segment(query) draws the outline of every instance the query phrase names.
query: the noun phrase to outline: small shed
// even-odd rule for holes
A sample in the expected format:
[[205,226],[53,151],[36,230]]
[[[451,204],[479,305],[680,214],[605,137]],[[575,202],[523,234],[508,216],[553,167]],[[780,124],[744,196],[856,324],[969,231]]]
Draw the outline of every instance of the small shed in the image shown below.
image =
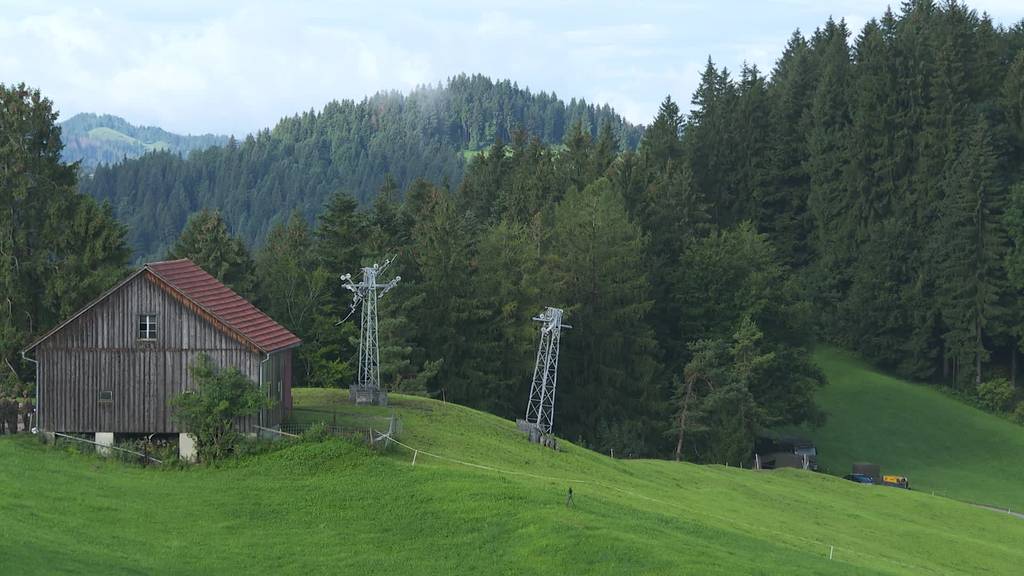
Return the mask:
[[[149,263],[32,343],[25,351],[34,353],[37,372],[37,427],[46,432],[96,434],[97,443],[112,444],[115,434],[185,433],[173,422],[170,401],[175,395],[195,387],[189,369],[199,355],[206,354],[221,368],[237,368],[276,401],[273,407],[237,423],[244,433],[279,426],[291,408],[292,350],[301,344],[300,339],[191,261],[184,259]],[[192,444],[184,437],[181,444]]]

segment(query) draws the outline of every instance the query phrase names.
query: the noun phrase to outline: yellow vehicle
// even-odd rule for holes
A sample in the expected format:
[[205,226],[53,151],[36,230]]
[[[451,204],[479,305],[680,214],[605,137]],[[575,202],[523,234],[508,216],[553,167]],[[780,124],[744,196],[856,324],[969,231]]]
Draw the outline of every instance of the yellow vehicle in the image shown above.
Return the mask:
[[895,475],[883,475],[882,480],[883,480],[883,484],[902,488],[909,489],[909,482],[907,478],[903,476]]

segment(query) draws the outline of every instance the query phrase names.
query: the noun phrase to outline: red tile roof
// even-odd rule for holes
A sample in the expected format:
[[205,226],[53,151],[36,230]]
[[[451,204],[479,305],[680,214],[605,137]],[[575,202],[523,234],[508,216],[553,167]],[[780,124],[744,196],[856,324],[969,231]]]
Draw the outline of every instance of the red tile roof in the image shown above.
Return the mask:
[[239,335],[267,353],[296,346],[301,343],[300,339],[245,299],[188,259],[149,263],[145,267],[162,280],[214,316]]

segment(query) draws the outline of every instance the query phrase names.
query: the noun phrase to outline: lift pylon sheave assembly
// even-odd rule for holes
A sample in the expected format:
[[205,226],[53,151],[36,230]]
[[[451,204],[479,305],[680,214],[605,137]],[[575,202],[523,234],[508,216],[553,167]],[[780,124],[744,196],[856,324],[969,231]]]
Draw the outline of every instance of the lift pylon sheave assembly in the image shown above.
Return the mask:
[[363,277],[361,282],[354,284],[349,273],[341,276],[344,286],[353,293],[353,299],[348,316],[342,322],[348,319],[361,306],[361,318],[359,352],[359,362],[357,380],[349,389],[350,400],[358,404],[368,404],[387,405],[387,394],[380,386],[379,366],[380,362],[378,334],[378,320],[377,307],[378,299],[395,287],[401,278],[397,276],[387,283],[379,283],[378,279],[394,260],[388,258],[384,263],[362,268]]
[[528,406],[525,421],[527,427],[536,430],[539,435],[549,435],[553,427],[558,360],[559,356],[560,333],[563,328],[567,329],[572,327],[562,322],[564,311],[558,308],[548,307],[532,320],[541,322],[540,339]]

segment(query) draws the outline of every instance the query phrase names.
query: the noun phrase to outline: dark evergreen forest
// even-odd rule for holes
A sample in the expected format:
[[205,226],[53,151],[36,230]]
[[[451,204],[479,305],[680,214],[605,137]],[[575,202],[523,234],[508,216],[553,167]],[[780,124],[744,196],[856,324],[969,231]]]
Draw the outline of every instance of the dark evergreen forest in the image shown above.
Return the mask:
[[83,191],[112,205],[118,218],[129,226],[129,241],[141,260],[154,257],[166,250],[182,228],[189,214],[202,208],[219,208],[235,229],[249,244],[260,244],[274,223],[282,221],[295,209],[312,222],[332,193],[349,192],[365,206],[388,175],[403,189],[418,177],[455,186],[461,181],[467,158],[498,140],[509,141],[516,130],[524,130],[548,144],[559,144],[570,126],[581,121],[595,137],[599,126],[608,121],[622,147],[635,150],[643,130],[626,122],[607,106],[596,106],[574,98],[566,104],[554,94],[529,92],[508,81],[494,82],[485,77],[460,75],[442,85],[421,87],[406,95],[395,92],[380,93],[359,102],[347,100],[330,102],[320,113],[312,110],[281,120],[276,126],[223,146],[194,151],[186,157],[174,152],[156,152],[115,165],[98,167],[92,176],[81,181]]
[[[972,396],[992,382],[1006,381],[1019,401],[1018,358],[1024,327],[1024,27],[1002,28],[961,4],[917,0],[851,34],[843,22],[829,21],[810,35],[794,33],[770,74],[745,65],[737,74],[708,62],[688,115],[669,97],[642,136],[607,109],[536,96],[477,77],[457,77],[445,88],[329,105],[323,112],[299,115],[240,143],[182,158],[162,153],[100,170],[80,188],[113,204],[137,253],[190,257],[249,297],[305,340],[295,369],[305,385],[344,385],[352,380],[357,337],[354,322],[335,327],[351,300],[337,276],[393,254],[403,281],[381,304],[382,376],[390,389],[431,394],[513,418],[524,411],[537,338],[532,316],[548,305],[563,307],[573,328],[562,339],[556,433],[594,448],[709,462],[737,462],[748,457],[755,434],[764,427],[822,421],[812,395],[826,382],[809,357],[815,342],[830,342],[859,352],[884,368]],[[16,304],[0,313],[7,358],[28,333]],[[518,109],[500,98],[476,100],[477,94],[523,94]],[[484,146],[465,166],[461,151]],[[34,276],[14,287],[26,291]]]

